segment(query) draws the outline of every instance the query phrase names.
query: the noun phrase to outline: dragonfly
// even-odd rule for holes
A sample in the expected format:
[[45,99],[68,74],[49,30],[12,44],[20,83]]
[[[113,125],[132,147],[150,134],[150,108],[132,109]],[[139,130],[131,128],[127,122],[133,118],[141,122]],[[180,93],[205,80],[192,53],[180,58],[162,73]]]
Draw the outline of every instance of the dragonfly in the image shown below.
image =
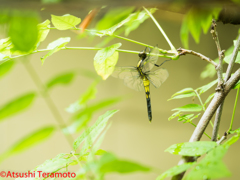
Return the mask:
[[165,60],[162,64],[158,65],[155,63],[157,63],[159,51],[157,47],[153,48],[151,52],[149,48],[149,53],[145,52],[147,51],[147,47],[137,55],[139,56],[139,60],[136,67],[120,67],[116,66],[112,75],[114,77],[119,78],[124,80],[124,84],[128,87],[137,91],[141,91],[145,90],[147,106],[148,118],[151,123],[152,117],[151,103],[150,96],[150,82],[155,88],[159,88],[163,82],[167,79],[169,75],[167,70],[163,68],[160,68],[154,71],[151,71],[154,66],[159,67],[165,62],[170,60]]

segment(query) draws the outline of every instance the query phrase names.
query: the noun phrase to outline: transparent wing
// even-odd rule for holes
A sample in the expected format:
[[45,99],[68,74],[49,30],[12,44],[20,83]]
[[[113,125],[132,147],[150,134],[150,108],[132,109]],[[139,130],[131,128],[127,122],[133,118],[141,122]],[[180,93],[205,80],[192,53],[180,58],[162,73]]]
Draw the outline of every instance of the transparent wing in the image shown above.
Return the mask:
[[143,81],[142,80],[140,76],[139,75],[137,76],[130,76],[125,78],[124,80],[124,84],[128,87],[137,91],[143,91],[144,89]]
[[112,76],[117,78],[124,79],[124,84],[128,87],[137,91],[143,91],[144,89],[143,81],[142,80],[136,67],[115,67],[115,69],[113,73],[112,72]]
[[158,59],[158,57],[159,51],[157,47],[156,47],[154,48],[153,48],[149,55],[147,57],[142,63],[142,67],[141,65],[143,72],[147,72],[151,70],[154,66],[154,63],[155,65]]
[[136,67],[118,67],[116,66],[113,73],[112,72],[112,76],[116,78],[125,79],[126,77],[135,76],[139,75],[139,74]]
[[163,68],[159,68],[161,69],[158,69],[152,72],[147,73],[147,77],[152,84],[153,84],[155,88],[159,88],[163,82],[167,79],[169,75],[167,70]]

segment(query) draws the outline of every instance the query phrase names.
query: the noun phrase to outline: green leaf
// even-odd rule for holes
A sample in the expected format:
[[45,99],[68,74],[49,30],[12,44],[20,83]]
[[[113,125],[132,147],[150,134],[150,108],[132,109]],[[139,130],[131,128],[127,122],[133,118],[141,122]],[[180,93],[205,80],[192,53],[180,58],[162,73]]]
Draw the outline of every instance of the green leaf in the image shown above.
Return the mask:
[[239,135],[236,135],[232,137],[226,141],[223,145],[223,146],[228,147],[232,145],[233,144],[238,141],[239,137]]
[[[143,11],[139,13],[140,12],[130,14],[129,16],[120,22],[109,28],[104,30],[96,31],[92,31],[91,34],[96,36],[100,36],[101,37],[105,35],[109,35],[111,36],[116,30],[125,25],[126,25],[126,29],[125,33],[127,34],[128,33],[132,30],[133,30],[137,27],[136,25],[142,21],[145,20],[145,17],[148,16],[145,10],[143,10]],[[152,13],[156,11],[156,8],[151,8],[153,9],[148,10]],[[137,24],[133,23],[130,25],[129,26],[130,22],[134,22],[135,19]],[[136,19],[136,15],[137,17],[137,21]],[[137,14],[138,14],[139,14],[138,17]],[[130,27],[131,26],[133,27]]]
[[168,98],[168,101],[174,99],[180,99],[185,98],[192,97],[196,96],[196,93],[194,92],[186,92],[188,93],[184,93],[179,95],[172,96],[169,100]]
[[187,156],[199,156],[204,154],[211,150],[215,147],[217,146],[217,144],[216,142],[206,141],[207,142],[201,141],[197,141],[199,142],[190,142],[175,144],[166,149],[165,152],[168,152],[172,154]]
[[[74,142],[73,147],[75,151],[83,141],[89,136],[91,137],[92,142],[96,139],[105,127],[107,125],[108,119],[114,115],[117,111],[118,110],[114,110],[110,111],[107,111],[104,115],[100,116],[93,126],[90,127],[85,130]],[[91,144],[89,144],[89,146],[82,149],[81,150],[81,154],[83,154],[90,148]],[[88,144],[87,140],[85,143]]]
[[80,117],[70,125],[67,127],[63,129],[63,132],[66,134],[73,134],[79,132],[84,128],[86,128],[88,123],[91,119],[92,118],[92,114],[85,114]]
[[[144,22],[145,20],[149,18],[149,16],[146,12],[145,10],[143,11],[134,13],[131,17],[129,21],[127,23],[126,21],[125,28],[125,36],[128,36],[130,32],[138,28],[140,24]],[[157,9],[155,8],[153,8],[151,9],[148,10],[153,14]]]
[[93,82],[89,87],[86,92],[84,92],[80,98],[79,99],[79,100],[72,104],[67,108],[65,110],[70,113],[74,113],[76,112],[86,105],[86,104],[89,100],[94,99],[97,92],[96,85],[97,85],[99,81],[97,80]]
[[13,16],[10,21],[9,30],[8,34],[14,47],[13,49],[24,53],[28,53],[34,50],[34,48],[37,42],[38,36],[38,30],[37,26],[39,21],[39,19],[36,13],[24,11],[14,11]]
[[182,114],[181,111],[178,111],[174,113],[168,118],[169,121],[181,115]]
[[173,109],[171,110],[173,111],[178,110],[176,111],[189,112],[197,112],[202,111],[202,106],[198,104],[187,104],[187,105]]
[[113,98],[105,99],[98,102],[92,105],[89,105],[78,113],[73,117],[74,120],[78,119],[82,116],[86,114],[91,114],[97,111],[106,107],[114,104],[122,100],[122,97],[115,97]]
[[50,126],[43,128],[34,132],[23,138],[17,142],[4,153],[2,154],[0,159],[3,160],[2,158],[4,158],[4,159],[10,156],[17,154],[30,148],[31,147],[36,145],[50,137],[55,129],[53,126]]
[[122,160],[118,159],[114,155],[109,153],[105,153],[101,158],[99,162],[98,167],[99,171],[103,173],[103,174],[107,173],[111,173],[115,172],[120,173],[130,173],[140,171],[147,172],[151,170],[149,167],[145,166],[142,165],[137,163],[126,160]]
[[42,64],[44,63],[45,59],[61,49],[61,48],[65,47],[65,46],[69,41],[70,43],[71,38],[70,37],[66,37],[64,38],[60,38],[50,43],[47,48],[48,49],[50,50],[46,55],[41,58]]
[[67,165],[72,162],[74,161],[71,159],[72,155],[63,153],[60,154],[58,154],[55,158],[48,160],[47,160],[42,164],[35,168],[34,171],[51,172],[55,172],[61,169],[61,168],[65,168],[66,170]]
[[207,66],[206,64],[205,70],[204,70],[201,72],[200,77],[203,79],[208,78],[206,77],[213,78],[215,76],[216,72],[215,68],[212,64],[208,64]]
[[72,82],[73,79],[75,75],[73,72],[69,72],[67,73],[61,74],[55,77],[49,81],[46,85],[46,86],[48,90],[57,85],[63,84],[61,85],[66,85]]
[[225,177],[229,177],[231,174],[224,163],[222,161],[223,156],[226,154],[227,150],[227,148],[225,148],[222,146],[218,146],[211,151],[196,165],[192,171],[190,171],[184,179],[185,180],[193,180],[212,179],[216,179]]
[[187,114],[180,116],[178,119],[178,121],[182,121],[186,122],[187,120],[187,123],[190,119],[191,118],[195,115],[193,114]]
[[172,97],[183,94],[192,92],[195,90],[192,88],[185,88],[181,90],[172,95]]
[[168,177],[173,176],[174,176],[183,172],[190,168],[197,163],[183,163],[185,164],[178,165],[173,167],[166,171],[155,179],[158,180],[163,180]]
[[66,15],[60,16],[51,15],[51,19],[54,26],[59,30],[66,30],[74,27],[81,22],[81,19],[69,14],[64,14]]
[[31,93],[24,95],[13,100],[4,105],[0,108],[0,121],[11,116],[16,114],[24,110],[32,104],[35,99],[35,93]]
[[11,55],[10,48],[12,48],[12,43],[9,37],[8,38],[2,39],[0,41],[0,53],[4,54],[5,55]]
[[38,39],[37,42],[41,42],[45,40],[50,30],[51,29],[47,29],[50,28],[50,21],[48,19],[43,22],[37,25],[38,31],[39,31],[38,35]]
[[107,29],[122,21],[128,17],[131,12],[136,8],[134,7],[120,7],[112,9],[111,10],[107,12],[103,18],[99,21],[98,22],[96,26],[96,29],[101,30]]
[[[226,55],[224,59],[225,62],[229,64],[230,61],[232,57],[232,54],[228,54],[230,55]],[[236,63],[240,64],[240,54],[239,51],[235,60],[235,64]]]
[[13,67],[15,63],[14,61],[8,61],[2,64],[0,64],[0,78],[7,74]]
[[100,76],[105,80],[111,75],[114,70],[116,64],[118,60],[118,52],[116,51],[121,45],[121,43],[117,43],[105,48],[98,51],[94,58],[94,65],[95,69]]
[[215,93],[214,93],[210,95],[207,99],[204,104],[205,106],[215,95]]
[[198,91],[199,89],[199,94],[201,94],[205,92],[211,88],[216,84],[217,84],[218,80],[215,80],[211,82],[206,85],[205,85],[201,87],[197,88]]
[[189,31],[187,23],[187,17],[185,17],[182,23],[181,30],[180,31],[180,35],[181,41],[184,47],[184,48],[188,49],[188,35]]

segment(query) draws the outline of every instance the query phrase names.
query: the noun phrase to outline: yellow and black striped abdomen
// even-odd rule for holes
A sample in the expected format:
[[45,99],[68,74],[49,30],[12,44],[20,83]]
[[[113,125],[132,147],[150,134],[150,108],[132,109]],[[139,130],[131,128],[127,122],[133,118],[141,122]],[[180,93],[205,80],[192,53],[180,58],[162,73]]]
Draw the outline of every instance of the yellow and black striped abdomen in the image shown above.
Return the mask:
[[152,117],[151,105],[150,96],[150,82],[145,76],[143,79],[144,89],[145,87],[146,98],[147,104],[148,118],[151,123]]

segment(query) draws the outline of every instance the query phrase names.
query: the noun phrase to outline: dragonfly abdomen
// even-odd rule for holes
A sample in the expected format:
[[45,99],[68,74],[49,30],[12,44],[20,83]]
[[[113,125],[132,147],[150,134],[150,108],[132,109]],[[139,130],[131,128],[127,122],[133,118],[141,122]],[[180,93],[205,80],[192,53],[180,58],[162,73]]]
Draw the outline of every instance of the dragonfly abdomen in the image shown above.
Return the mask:
[[146,96],[147,105],[148,117],[148,118],[151,123],[152,117],[151,102],[150,99],[150,83],[148,79],[144,79],[143,82],[145,90]]

